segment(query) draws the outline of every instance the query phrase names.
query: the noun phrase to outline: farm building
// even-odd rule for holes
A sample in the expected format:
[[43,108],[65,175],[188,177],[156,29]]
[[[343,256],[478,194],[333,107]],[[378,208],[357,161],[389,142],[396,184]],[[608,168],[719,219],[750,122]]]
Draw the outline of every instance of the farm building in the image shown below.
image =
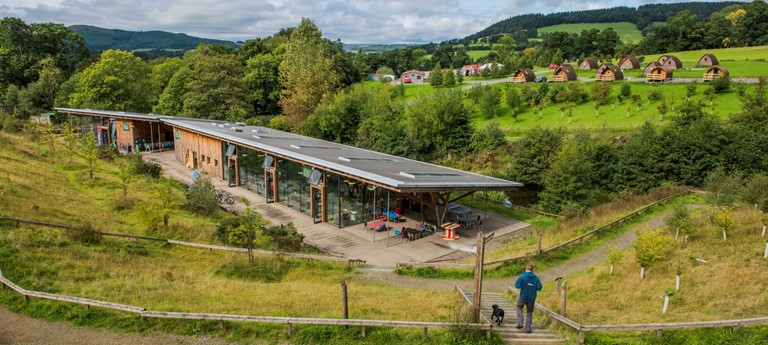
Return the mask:
[[561,64],[554,72],[552,76],[551,74],[548,78],[549,81],[555,81],[559,82],[568,81],[573,81],[577,80],[577,75],[573,67],[569,64]]
[[585,58],[579,65],[579,70],[590,70],[595,69],[599,66],[598,65],[596,60],[591,58]]
[[612,64],[606,63],[598,68],[595,78],[598,81],[612,81],[623,80],[623,72],[616,66]]
[[714,54],[704,54],[699,60],[697,64],[699,66],[712,66],[719,65],[719,61],[715,56]]
[[669,58],[664,61],[663,64],[664,67],[668,67],[674,69],[683,67],[683,65],[680,59],[674,56],[669,56]]
[[619,62],[619,68],[623,70],[632,69],[639,69],[640,67],[640,61],[634,56],[627,55],[627,56],[622,57]]
[[510,82],[515,83],[521,83],[534,82],[536,77],[534,72],[530,69],[521,69],[517,71],[516,71],[512,77],[510,78]]
[[401,83],[421,84],[428,83],[429,72],[424,71],[412,70],[405,71],[401,75]]
[[650,62],[644,69],[643,75],[647,77],[652,69],[656,67],[660,67],[663,66],[662,63],[661,63],[657,61],[652,61],[654,62]]
[[477,64],[468,64],[470,65],[465,65],[460,69],[460,73],[464,76],[474,76],[479,74],[479,65]]
[[729,72],[727,68],[723,66],[711,66],[705,73],[703,79],[703,81],[710,81],[718,77],[727,77],[729,76]]
[[672,78],[673,74],[673,69],[667,67],[661,66],[654,66],[646,75],[646,82],[660,82],[668,80]]
[[[340,227],[364,225],[370,229],[372,223],[383,227],[385,222],[377,221],[383,216],[393,218],[392,210],[401,210],[442,225],[451,203],[480,191],[511,191],[523,186],[518,183],[427,163],[258,126],[250,126],[240,123],[191,118],[87,109],[55,108],[60,113],[91,118],[93,123],[106,123],[113,143],[134,138],[145,133],[159,133],[164,139],[153,138],[158,141],[169,139],[177,162],[191,171],[206,171],[211,178],[229,182],[230,187],[241,187],[263,197],[267,203],[276,203],[300,212],[316,221]],[[116,137],[115,131],[135,134],[122,140]]]

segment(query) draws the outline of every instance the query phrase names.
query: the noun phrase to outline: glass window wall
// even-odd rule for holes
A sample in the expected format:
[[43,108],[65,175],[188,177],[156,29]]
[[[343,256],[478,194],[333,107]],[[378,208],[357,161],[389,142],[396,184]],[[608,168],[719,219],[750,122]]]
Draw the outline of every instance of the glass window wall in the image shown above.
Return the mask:
[[242,186],[251,191],[256,192],[258,195],[265,196],[264,170],[262,166],[264,160],[265,154],[261,152],[241,147],[240,150],[240,177]]

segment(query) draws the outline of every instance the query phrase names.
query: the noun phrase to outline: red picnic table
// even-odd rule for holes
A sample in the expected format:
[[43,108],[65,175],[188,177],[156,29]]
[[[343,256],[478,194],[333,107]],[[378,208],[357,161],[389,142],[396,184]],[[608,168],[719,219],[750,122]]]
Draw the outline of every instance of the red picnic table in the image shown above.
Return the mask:
[[366,225],[368,229],[374,230],[379,229],[383,227],[386,227],[386,223],[381,221],[376,221],[372,222],[368,222]]
[[450,222],[448,223],[444,223],[441,227],[445,230],[445,234],[441,236],[442,239],[447,240],[451,240],[451,241],[460,239],[460,236],[455,232],[459,230],[460,230],[461,226],[459,223]]

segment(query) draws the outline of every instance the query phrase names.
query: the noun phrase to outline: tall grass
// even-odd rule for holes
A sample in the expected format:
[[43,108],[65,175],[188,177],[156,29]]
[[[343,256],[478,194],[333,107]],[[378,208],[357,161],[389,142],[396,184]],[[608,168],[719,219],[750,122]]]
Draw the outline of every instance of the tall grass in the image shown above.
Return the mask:
[[[734,227],[725,242],[720,231],[709,220],[709,209],[695,210],[696,235],[685,245],[682,237],[674,239],[674,229],[664,229],[670,246],[666,252],[666,260],[648,268],[646,278],[641,280],[639,276],[639,265],[634,261],[634,249],[626,250],[624,257],[615,267],[613,275],[608,274],[608,263],[599,264],[575,276],[568,278],[568,313],[570,318],[584,324],[608,324],[697,321],[759,317],[764,317],[768,308],[768,291],[764,288],[768,275],[765,261],[762,256],[766,241],[760,235],[761,224],[757,212],[746,206],[733,211]],[[541,296],[540,301],[546,305],[557,306],[560,300],[550,285]],[[661,314],[663,295],[673,292],[668,313]],[[674,292],[675,275],[682,271],[682,282],[680,291]]]

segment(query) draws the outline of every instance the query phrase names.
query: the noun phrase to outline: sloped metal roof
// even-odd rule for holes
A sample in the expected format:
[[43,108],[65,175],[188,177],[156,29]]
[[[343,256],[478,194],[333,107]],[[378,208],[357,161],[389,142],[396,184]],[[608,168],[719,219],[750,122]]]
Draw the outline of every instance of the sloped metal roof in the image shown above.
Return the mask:
[[80,115],[120,117],[141,120],[161,121],[169,125],[239,145],[259,150],[274,155],[363,180],[402,192],[467,191],[498,190],[512,190],[523,185],[519,183],[505,180],[428,163],[295,134],[260,126],[248,126],[239,123],[179,117],[107,111],[57,108],[60,112]]

